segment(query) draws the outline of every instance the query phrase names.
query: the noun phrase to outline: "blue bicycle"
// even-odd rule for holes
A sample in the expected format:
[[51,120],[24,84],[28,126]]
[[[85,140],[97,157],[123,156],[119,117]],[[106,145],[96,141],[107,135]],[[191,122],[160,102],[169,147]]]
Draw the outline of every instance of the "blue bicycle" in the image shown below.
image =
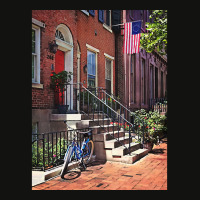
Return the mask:
[[[65,155],[64,160],[63,168],[60,175],[61,175],[61,178],[64,179],[65,172],[67,171],[68,165],[71,161],[72,157],[74,157],[80,160],[80,164],[82,165],[85,170],[86,168],[86,166],[85,165],[89,163],[91,159],[93,152],[94,148],[94,144],[92,140],[89,139],[89,135],[90,137],[92,133],[92,130],[88,130],[90,131],[82,132],[79,131],[75,132],[74,130],[74,135],[72,143],[68,148]],[[81,148],[79,146],[75,139],[76,137],[76,133],[83,134],[84,138]]]

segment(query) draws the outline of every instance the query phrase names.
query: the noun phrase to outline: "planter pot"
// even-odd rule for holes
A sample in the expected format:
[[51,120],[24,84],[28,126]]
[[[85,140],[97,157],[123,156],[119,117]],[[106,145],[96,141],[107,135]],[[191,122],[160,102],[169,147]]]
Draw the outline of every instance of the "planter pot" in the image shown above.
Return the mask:
[[148,150],[149,153],[153,148],[153,146],[154,144],[150,142],[146,143],[145,142],[143,148],[145,149],[149,149]]
[[66,114],[68,109],[69,105],[58,105],[58,108],[59,114]]

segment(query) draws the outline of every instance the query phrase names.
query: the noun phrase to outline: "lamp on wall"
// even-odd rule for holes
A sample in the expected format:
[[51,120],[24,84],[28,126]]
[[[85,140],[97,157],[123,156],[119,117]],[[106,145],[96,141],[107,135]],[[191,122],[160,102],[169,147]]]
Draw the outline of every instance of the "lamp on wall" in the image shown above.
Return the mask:
[[87,73],[87,66],[86,64],[83,68],[84,73]]
[[58,46],[59,45],[57,45],[55,40],[53,40],[53,41],[49,43],[49,48],[50,52],[55,54],[57,52]]

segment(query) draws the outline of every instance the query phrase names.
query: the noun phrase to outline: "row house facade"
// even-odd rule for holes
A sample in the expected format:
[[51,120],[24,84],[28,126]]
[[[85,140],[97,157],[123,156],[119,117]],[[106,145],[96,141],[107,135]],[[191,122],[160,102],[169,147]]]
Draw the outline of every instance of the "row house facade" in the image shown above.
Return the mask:
[[[155,51],[151,53],[147,53],[144,49],[140,48],[139,53],[133,54],[123,54],[123,36],[124,34],[123,29],[123,25],[120,26],[120,31],[117,35],[117,42],[116,47],[118,50],[118,65],[116,65],[117,78],[116,85],[116,95],[120,97],[121,102],[128,108],[133,111],[141,108],[145,109],[149,109],[151,99],[166,98],[167,96],[167,56],[162,56]],[[142,20],[141,34],[146,32],[145,22],[150,22],[149,16],[151,12],[148,10],[121,10],[121,20],[122,24],[128,22]]]
[[[121,103],[131,110],[143,108],[149,109],[149,98],[155,98],[164,97],[166,93],[167,83],[167,62],[165,57],[161,56],[157,52],[148,53],[141,49],[139,54],[127,55],[123,55],[123,25],[114,26],[112,25],[122,24],[131,21],[143,19],[142,32],[145,32],[145,21],[148,21],[149,11],[145,10],[32,10],[32,123],[33,131],[38,133],[65,130],[67,126],[63,123],[56,127],[56,122],[51,120],[51,114],[56,112],[55,99],[55,95],[54,91],[51,87],[51,75],[52,71],[57,73],[63,70],[69,71],[73,73],[72,79],[70,83],[75,83],[82,82],[84,87],[103,87],[109,93],[119,97]],[[56,43],[57,51],[55,52],[51,49]]]
[[[33,132],[42,133],[40,132],[58,131],[60,130],[55,130],[55,122],[51,121],[51,114],[56,112],[54,91],[51,87],[51,75],[52,71],[57,73],[63,70],[73,72],[71,83],[82,82],[84,87],[102,87],[108,90],[110,93],[115,94],[115,35],[111,27],[112,21],[111,23],[112,14],[111,10],[32,10],[32,118]],[[50,48],[56,44],[57,46],[57,51],[53,52]],[[61,130],[66,130],[63,122],[58,128]]]

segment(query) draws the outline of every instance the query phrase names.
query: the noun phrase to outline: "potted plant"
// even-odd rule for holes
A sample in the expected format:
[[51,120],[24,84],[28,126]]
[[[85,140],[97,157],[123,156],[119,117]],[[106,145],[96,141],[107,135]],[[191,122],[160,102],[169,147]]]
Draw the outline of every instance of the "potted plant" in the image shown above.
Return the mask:
[[137,111],[134,114],[136,115],[134,125],[135,123],[135,127],[136,133],[137,131],[142,139],[143,139],[143,131],[144,133],[144,146],[142,147],[149,149],[149,151],[151,151],[155,143],[156,145],[160,137],[164,134],[167,129],[165,124],[166,118],[166,116],[162,115],[161,115],[156,111],[153,112],[151,111],[150,110],[148,114],[144,109],[142,109]]
[[62,71],[56,74],[55,72],[52,72],[51,77],[51,85],[53,89],[54,89],[57,94],[61,94],[62,101],[61,103],[58,99],[58,109],[60,114],[65,114],[69,106],[70,105],[62,105],[64,104],[63,100],[64,96],[64,91],[66,91],[66,85],[71,81],[73,73],[72,72]]

